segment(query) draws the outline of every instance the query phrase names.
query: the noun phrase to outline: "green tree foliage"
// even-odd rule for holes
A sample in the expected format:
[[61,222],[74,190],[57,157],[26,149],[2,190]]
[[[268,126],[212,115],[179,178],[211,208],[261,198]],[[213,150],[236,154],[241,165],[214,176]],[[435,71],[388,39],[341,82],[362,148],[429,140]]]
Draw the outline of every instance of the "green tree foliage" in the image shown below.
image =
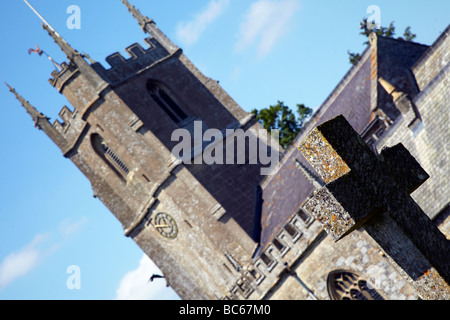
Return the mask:
[[[390,23],[389,27],[382,27],[381,25],[379,29],[371,28],[369,28],[369,23],[366,17],[360,23],[360,29],[363,30],[359,33],[367,38],[368,38],[371,33],[374,32],[379,36],[387,37],[388,38],[392,38],[395,34],[395,29],[394,22]],[[368,45],[370,41],[367,41],[363,43],[367,45]]]
[[409,25],[405,30],[403,36],[404,37],[399,37],[399,39],[402,39],[406,41],[411,41],[416,38],[416,34],[414,34],[411,32],[411,28]]
[[[382,25],[379,29],[369,28],[370,24],[367,19],[368,18],[363,18],[362,22],[360,22],[360,29],[363,30],[359,33],[367,38],[368,38],[371,33],[374,32],[379,36],[381,36],[389,38],[393,38],[395,34],[395,27],[394,22],[390,23],[389,27],[382,27]],[[403,36],[397,38],[407,41],[412,41],[417,36],[411,32],[411,28],[409,25],[405,30]],[[355,53],[348,51],[347,52],[349,56],[349,61],[352,65],[356,65],[359,61],[361,59],[361,55],[359,53]],[[365,41],[364,44],[367,45],[369,44],[369,41]]]
[[303,104],[297,104],[296,114],[287,106],[282,101],[278,101],[276,105],[272,105],[267,108],[262,109],[258,111],[257,109],[252,110],[257,119],[266,130],[270,133],[274,130],[279,130],[280,144],[286,149],[300,131],[306,120],[312,115],[312,109],[307,107]]
[[349,56],[349,61],[352,65],[356,65],[360,60],[361,58],[361,54],[357,53],[352,53],[354,52],[347,51],[347,52]]

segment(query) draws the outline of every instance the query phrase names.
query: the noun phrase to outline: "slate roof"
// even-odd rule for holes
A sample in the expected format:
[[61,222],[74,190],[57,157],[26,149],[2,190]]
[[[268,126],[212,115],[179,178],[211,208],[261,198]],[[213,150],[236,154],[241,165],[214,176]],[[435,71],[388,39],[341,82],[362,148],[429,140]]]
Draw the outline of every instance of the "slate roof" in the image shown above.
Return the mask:
[[262,251],[269,245],[285,225],[297,212],[315,188],[302,172],[296,166],[296,161],[300,162],[314,173],[314,171],[295,146],[316,126],[335,117],[340,114],[344,115],[356,131],[361,134],[372,121],[373,113],[373,102],[379,107],[393,120],[400,114],[392,101],[392,97],[388,95],[378,82],[373,82],[372,69],[376,68],[378,75],[390,80],[404,92],[415,94],[418,89],[410,73],[410,69],[426,50],[428,46],[402,40],[379,37],[377,41],[377,53],[376,58],[372,58],[372,49],[370,45],[364,52],[359,63],[351,68],[319,108],[297,137],[293,145],[288,148],[284,154],[279,170],[273,175],[266,177],[262,184],[261,231],[260,244]]
[[274,174],[263,189],[262,196],[262,210],[261,225],[262,229],[261,236],[261,244],[264,249],[281,230],[293,214],[297,212],[303,203],[314,189],[312,183],[308,181],[301,171],[297,167],[296,161],[300,159],[305,165],[309,167],[309,165],[298,150],[294,150],[291,156],[287,157],[285,162],[275,175]]
[[[424,45],[413,42],[387,38],[378,38],[378,59],[377,57],[378,76],[387,80],[398,89],[403,92],[408,94],[412,97],[416,95],[419,91],[415,78],[411,70],[414,65],[423,55],[429,46]],[[392,120],[395,120],[400,114],[393,102],[392,98],[380,84],[377,88],[377,103]]]

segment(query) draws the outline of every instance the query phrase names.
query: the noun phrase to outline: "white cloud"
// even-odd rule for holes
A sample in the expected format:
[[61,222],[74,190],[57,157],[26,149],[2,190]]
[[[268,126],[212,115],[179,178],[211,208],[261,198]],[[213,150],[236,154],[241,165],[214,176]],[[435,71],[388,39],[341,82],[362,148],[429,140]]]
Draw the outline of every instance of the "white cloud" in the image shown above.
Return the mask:
[[41,260],[43,256],[43,252],[36,247],[49,237],[45,234],[38,234],[31,242],[18,252],[14,252],[5,257],[0,264],[0,289],[5,287],[20,277],[24,276],[32,270],[38,265]]
[[246,49],[256,41],[258,41],[257,55],[261,58],[266,55],[272,50],[276,43],[289,29],[290,24],[295,13],[299,8],[299,0],[258,0],[252,4],[245,17],[240,27],[239,38],[235,48],[237,52],[241,52]]
[[72,236],[86,224],[88,220],[86,217],[82,217],[80,220],[76,221],[72,221],[71,219],[67,219],[62,221],[59,226],[59,232],[62,236],[66,238]]
[[148,257],[144,254],[139,263],[138,268],[125,274],[121,280],[118,288],[116,291],[116,300],[170,300],[179,299],[172,289],[167,287],[165,279],[156,278],[153,282],[149,282],[150,277],[154,274],[162,275],[161,272]]
[[178,23],[176,32],[178,39],[185,45],[191,45],[195,43],[199,38],[208,25],[214,21],[218,17],[219,17],[226,8],[230,0],[211,0],[205,10],[197,14],[191,21]]
[[240,76],[241,72],[241,68],[239,66],[235,66],[232,71],[231,78],[233,80],[237,80]]
[[59,226],[59,232],[60,236],[56,239],[54,238],[55,232],[41,234],[37,234],[29,244],[17,252],[12,252],[1,261],[0,266],[0,288],[4,288],[16,280],[26,275],[39,265],[46,258],[52,254],[64,244],[73,235],[87,222],[87,218],[84,217],[77,221],[72,221],[69,219],[63,220]]

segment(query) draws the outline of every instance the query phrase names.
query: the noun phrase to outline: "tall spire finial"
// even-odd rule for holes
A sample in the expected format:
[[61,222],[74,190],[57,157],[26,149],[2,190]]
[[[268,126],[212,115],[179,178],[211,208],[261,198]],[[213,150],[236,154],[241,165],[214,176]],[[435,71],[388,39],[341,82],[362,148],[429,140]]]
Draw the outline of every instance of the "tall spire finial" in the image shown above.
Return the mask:
[[86,54],[82,54],[69,45],[41,15],[31,6],[27,0],[24,0],[27,5],[31,8],[42,21],[42,26],[48,33],[52,37],[55,42],[65,54],[69,60],[69,62],[75,66],[88,80],[95,88],[103,88],[106,86],[105,82],[101,76],[97,74],[97,73],[85,59],[88,58],[91,63],[96,63]]
[[132,5],[126,0],[122,0],[122,3],[126,6],[128,10],[132,15],[138,22],[143,31],[147,33],[152,37],[158,41],[165,49],[169,51],[169,53],[174,53],[182,50],[176,46],[156,25],[154,21],[141,13],[136,7]]
[[149,23],[153,23],[153,20],[144,15],[134,6],[129,3],[130,2],[126,0],[122,0],[122,2],[128,9],[128,10],[138,22],[141,27],[144,31],[145,33],[145,26]]
[[36,127],[40,130],[44,131],[47,136],[62,150],[66,150],[67,143],[66,139],[56,129],[49,121],[48,117],[41,113],[34,107],[13,88],[9,84],[5,82],[6,85],[9,89],[15,96],[26,110],[27,112],[32,118]]
[[65,41],[56,31],[42,16],[27,0],[23,0],[37,16],[42,22],[43,27],[49,34],[54,40],[69,59],[70,60],[74,59],[75,55],[81,55]]
[[6,85],[9,89],[15,96],[17,99],[26,110],[27,112],[32,118],[35,124],[35,127],[42,129],[41,124],[42,121],[48,121],[49,118],[45,116],[45,115],[41,113],[35,108],[25,99],[12,87],[7,83],[5,82]]
[[69,60],[72,61],[76,58],[75,57],[79,56],[81,57],[80,53],[69,45],[51,26],[44,23],[43,22],[42,26],[54,40],[55,42],[61,49],[66,55]]

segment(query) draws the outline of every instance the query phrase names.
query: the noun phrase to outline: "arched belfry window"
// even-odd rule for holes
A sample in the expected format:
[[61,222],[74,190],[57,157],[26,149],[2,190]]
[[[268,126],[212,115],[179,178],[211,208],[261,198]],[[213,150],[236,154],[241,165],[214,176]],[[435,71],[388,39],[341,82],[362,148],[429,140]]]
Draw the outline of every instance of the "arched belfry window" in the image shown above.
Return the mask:
[[327,282],[327,289],[331,300],[384,300],[382,296],[373,287],[369,286],[366,280],[362,278],[358,275],[350,271],[342,270],[335,270],[328,275]]
[[179,123],[187,118],[187,114],[185,113],[177,102],[175,98],[171,95],[168,89],[161,84],[155,81],[149,80],[147,84],[147,89],[149,93],[152,98],[164,111],[175,123]]
[[91,142],[93,147],[96,152],[108,165],[112,170],[122,178],[125,179],[128,174],[129,174],[130,170],[125,164],[109,146],[99,134],[91,134]]

